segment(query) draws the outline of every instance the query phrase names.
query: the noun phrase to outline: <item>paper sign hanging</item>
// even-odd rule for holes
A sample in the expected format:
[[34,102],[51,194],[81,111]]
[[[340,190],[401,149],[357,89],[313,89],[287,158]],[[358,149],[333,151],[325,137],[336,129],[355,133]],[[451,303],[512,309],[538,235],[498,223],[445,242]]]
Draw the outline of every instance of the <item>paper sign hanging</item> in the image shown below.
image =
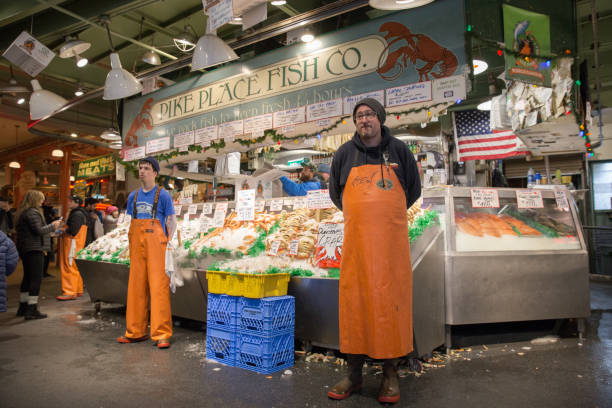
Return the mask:
[[237,221],[249,221],[254,220],[255,216],[255,198],[256,192],[253,188],[248,190],[241,190],[236,193],[236,205]]
[[341,260],[344,226],[344,224],[330,223],[321,223],[319,226],[317,241],[315,249],[315,265],[322,268],[339,268]]
[[55,53],[27,32],[23,30],[20,34],[6,50],[3,54],[5,58],[20,68],[31,76],[35,77],[46,68],[55,56]]
[[270,211],[274,212],[275,211],[281,211],[283,208],[283,200],[281,199],[273,199],[270,204]]
[[498,191],[494,189],[470,189],[472,204],[472,208],[499,208],[499,200]]
[[519,208],[544,208],[541,192],[537,190],[516,190],[517,206]]
[[556,203],[558,208],[563,211],[570,211],[569,204],[565,191],[554,191]]

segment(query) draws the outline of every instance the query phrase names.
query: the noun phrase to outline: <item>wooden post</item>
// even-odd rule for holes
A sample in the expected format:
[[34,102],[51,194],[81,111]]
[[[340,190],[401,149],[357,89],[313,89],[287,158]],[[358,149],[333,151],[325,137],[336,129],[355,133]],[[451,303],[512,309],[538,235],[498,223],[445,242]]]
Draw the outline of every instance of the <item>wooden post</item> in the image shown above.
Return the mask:
[[72,160],[72,147],[65,147],[64,150],[64,155],[62,159],[60,173],[60,177],[59,186],[60,196],[61,214],[66,221],[68,213],[67,203],[70,192],[70,175]]

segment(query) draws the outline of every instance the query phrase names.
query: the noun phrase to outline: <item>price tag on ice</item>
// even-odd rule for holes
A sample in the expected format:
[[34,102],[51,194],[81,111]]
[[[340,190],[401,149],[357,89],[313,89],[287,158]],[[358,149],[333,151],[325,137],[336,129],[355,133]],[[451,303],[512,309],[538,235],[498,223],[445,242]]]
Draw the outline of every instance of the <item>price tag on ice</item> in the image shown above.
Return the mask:
[[265,200],[259,200],[261,201],[256,201],[255,206],[255,212],[260,213],[265,211]]
[[307,207],[307,199],[303,198],[298,198],[294,200],[293,207],[294,210],[298,209],[302,209]]
[[499,208],[499,200],[498,191],[494,189],[470,189],[471,194],[472,206],[474,208]]
[[283,199],[275,199],[271,201],[270,206],[270,211],[274,212],[275,211],[281,211],[283,208]]
[[554,191],[556,203],[558,208],[563,211],[570,211],[569,204],[566,193],[565,191]]
[[213,210],[213,204],[211,203],[204,203],[202,206],[202,214],[207,215],[212,214]]
[[182,205],[175,205],[174,208],[175,209],[175,213],[177,216],[180,215],[182,209]]
[[193,215],[197,214],[198,204],[190,204],[188,208],[188,214]]
[[273,241],[270,247],[269,254],[273,256],[277,256],[278,251],[280,247],[281,242],[277,240],[275,241]]
[[289,254],[292,255],[297,255],[298,253],[299,244],[299,240],[295,239],[297,240],[291,240],[289,246]]
[[122,224],[124,222],[126,214],[125,213],[121,213],[118,218],[117,224]]
[[237,221],[247,221],[254,220],[255,216],[255,196],[256,192],[253,188],[248,190],[241,190],[236,193],[236,205]]
[[517,206],[519,208],[544,208],[541,192],[537,190],[516,190]]
[[204,216],[200,218],[200,231],[204,232],[205,233],[210,229],[210,225],[212,220],[208,217]]
[[286,206],[293,209],[294,207],[294,200],[292,199],[284,199],[283,202],[283,206]]
[[225,203],[217,203],[216,205],[214,214],[213,219],[213,226],[216,227],[223,227],[228,207],[228,202],[223,202]]

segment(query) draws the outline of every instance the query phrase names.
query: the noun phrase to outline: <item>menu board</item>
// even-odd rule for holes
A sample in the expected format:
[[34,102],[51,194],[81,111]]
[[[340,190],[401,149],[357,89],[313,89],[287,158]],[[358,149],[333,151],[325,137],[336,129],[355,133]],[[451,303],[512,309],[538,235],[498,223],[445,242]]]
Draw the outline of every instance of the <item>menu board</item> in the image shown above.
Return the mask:
[[283,208],[283,199],[273,199],[270,203],[270,211],[281,211]]
[[244,134],[250,134],[253,136],[263,135],[263,131],[269,129],[273,129],[273,113],[263,115],[255,116],[245,119],[244,120]]
[[519,208],[544,208],[541,191],[535,190],[516,190],[517,206]]
[[194,139],[195,143],[206,147],[210,145],[210,143],[218,138],[218,125],[209,126],[204,128],[196,129],[195,131],[195,135]]
[[213,217],[213,227],[223,227],[226,215],[227,213],[228,205],[227,201],[222,203],[217,203],[215,209],[215,211]]
[[384,101],[385,95],[384,90],[375,91],[356,95],[349,96],[344,98],[344,114],[352,115],[354,107],[359,101],[365,98],[372,98],[380,102],[384,107],[385,103],[385,99]]
[[302,123],[305,121],[305,106],[295,108],[282,111],[274,112],[273,122],[275,128],[278,128],[292,125]]
[[342,111],[343,107],[341,98],[327,101],[314,104],[308,105],[306,111],[307,117],[306,121],[308,122],[342,115]]
[[422,82],[410,84],[392,88],[386,89],[386,93],[387,107],[390,107],[426,101],[430,101],[432,98],[432,89],[430,80],[425,82]]
[[146,147],[144,146],[140,146],[142,147],[138,147],[124,150],[123,156],[123,160],[126,161],[132,161],[140,159],[145,157],[146,155]]
[[313,190],[307,191],[307,209],[323,209],[332,208],[334,205],[329,195],[329,191],[326,189],[319,190]]
[[255,197],[256,193],[255,189],[250,189],[248,190],[241,190],[237,191],[236,196],[236,205],[237,221],[249,221],[254,220],[255,216]]
[[234,141],[235,137],[243,134],[243,120],[239,120],[237,121],[227,122],[219,125],[218,132],[218,137],[223,139],[226,141]]
[[166,150],[170,149],[170,137],[165,137],[156,139],[150,140],[149,139],[146,143],[146,153],[149,154]]
[[179,147],[188,146],[194,144],[194,131],[192,130],[193,131],[188,131],[180,133],[174,135],[174,146],[175,148]]
[[471,194],[472,206],[474,208],[499,208],[499,200],[498,191],[494,189],[470,189]]

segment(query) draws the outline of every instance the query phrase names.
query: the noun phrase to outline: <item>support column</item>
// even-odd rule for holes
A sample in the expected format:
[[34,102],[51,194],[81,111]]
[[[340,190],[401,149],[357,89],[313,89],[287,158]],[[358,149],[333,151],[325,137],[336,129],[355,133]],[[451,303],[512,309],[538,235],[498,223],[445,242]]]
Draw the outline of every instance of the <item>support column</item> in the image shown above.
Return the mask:
[[61,214],[66,221],[68,212],[67,204],[70,193],[70,175],[72,160],[72,147],[65,147],[64,150],[64,155],[62,159],[60,173],[59,189],[60,195]]

